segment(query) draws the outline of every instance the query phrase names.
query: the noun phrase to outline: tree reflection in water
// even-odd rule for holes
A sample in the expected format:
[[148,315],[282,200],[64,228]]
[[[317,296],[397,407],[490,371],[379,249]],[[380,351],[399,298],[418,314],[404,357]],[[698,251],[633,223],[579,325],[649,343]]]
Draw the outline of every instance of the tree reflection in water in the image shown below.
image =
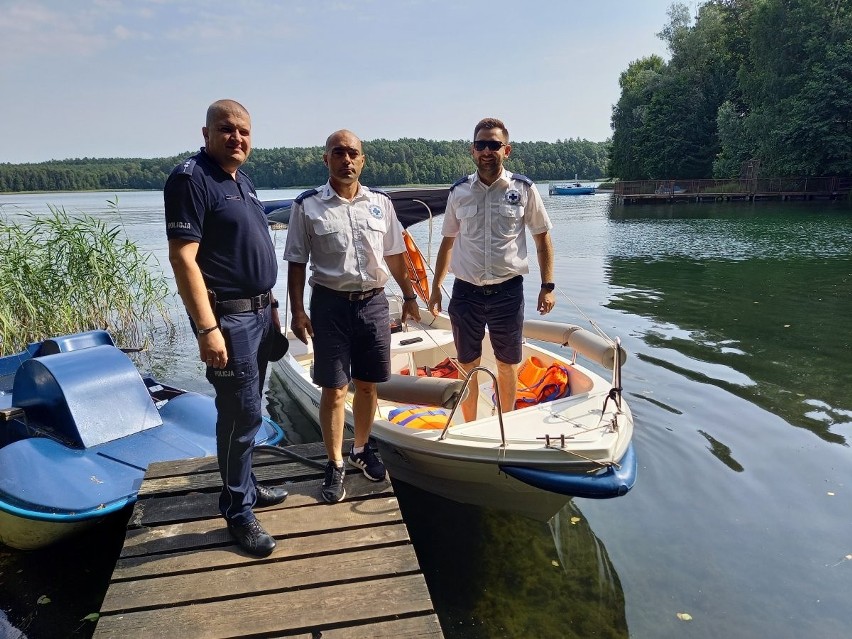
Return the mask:
[[605,549],[571,499],[547,524],[509,512],[480,508],[443,499],[400,482],[395,482],[394,486],[445,635],[448,639],[523,638],[554,639],[598,637],[605,638],[623,638],[628,636],[623,591]]

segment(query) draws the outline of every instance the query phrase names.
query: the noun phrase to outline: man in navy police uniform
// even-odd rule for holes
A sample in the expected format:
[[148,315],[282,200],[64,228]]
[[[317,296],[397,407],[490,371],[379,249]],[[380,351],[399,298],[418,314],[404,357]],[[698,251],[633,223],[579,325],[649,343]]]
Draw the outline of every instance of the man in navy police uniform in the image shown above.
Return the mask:
[[[537,310],[542,314],[550,312],[555,304],[553,276],[553,249],[549,230],[553,228],[537,189],[529,177],[511,173],[503,168],[503,162],[511,153],[508,130],[500,119],[486,117],[475,126],[471,153],[478,171],[460,179],[451,187],[442,228],[443,239],[436,260],[434,282],[428,309],[437,316],[441,309],[441,283],[451,267],[455,277],[452,294],[448,309],[460,366],[467,372],[480,364],[486,325],[496,360],[497,378],[501,408],[504,412],[514,410],[517,388],[517,369],[522,357],[522,337],[524,313],[523,275],[529,273],[525,231],[530,231],[535,243],[542,284],[537,298]],[[478,393],[468,393],[461,406],[466,422],[477,418]],[[472,389],[478,387],[475,372],[471,380]]]
[[251,120],[246,108],[232,100],[219,100],[210,105],[202,132],[206,146],[174,169],[164,188],[166,227],[170,260],[180,294],[197,338],[200,358],[206,365],[206,376],[216,392],[217,422],[217,456],[223,487],[218,504],[232,534],[245,551],[262,557],[271,553],[275,546],[275,539],[262,528],[251,509],[281,503],[287,496],[286,490],[258,485],[250,465],[255,436],[262,423],[262,392],[268,362],[275,342],[278,319],[271,290],[277,280],[277,262],[263,207],[248,176],[240,169],[251,152]]

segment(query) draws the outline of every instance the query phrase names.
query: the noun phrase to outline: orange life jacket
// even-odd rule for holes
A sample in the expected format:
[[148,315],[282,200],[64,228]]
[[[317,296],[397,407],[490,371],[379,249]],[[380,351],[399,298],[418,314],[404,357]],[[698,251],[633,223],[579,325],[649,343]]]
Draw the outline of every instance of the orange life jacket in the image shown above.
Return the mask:
[[[456,365],[449,357],[433,367],[425,366],[418,367],[416,372],[417,376],[434,377],[441,377],[445,378],[458,379],[458,369]],[[411,371],[407,368],[403,368],[399,373],[403,375],[409,375]]]
[[516,397],[515,408],[518,409],[565,397],[570,394],[569,379],[569,372],[566,366],[555,362],[549,366],[545,366],[542,361],[535,356],[531,356],[519,367],[518,376],[518,387]]
[[409,428],[432,429],[443,429],[446,425],[449,411],[441,408],[422,406],[404,406],[390,411],[387,418],[393,423]]

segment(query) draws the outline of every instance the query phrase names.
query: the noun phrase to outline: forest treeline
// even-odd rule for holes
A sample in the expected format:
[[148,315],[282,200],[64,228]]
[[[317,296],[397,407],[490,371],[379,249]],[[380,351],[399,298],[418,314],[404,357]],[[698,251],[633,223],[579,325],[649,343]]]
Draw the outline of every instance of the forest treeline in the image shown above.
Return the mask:
[[712,178],[749,177],[820,176],[852,176],[852,0],[712,0],[701,5],[694,16],[685,4],[673,4],[669,11],[669,22],[658,35],[667,43],[672,58],[667,62],[655,55],[635,60],[620,76],[621,95],[612,115],[611,174],[624,179]]
[[[161,189],[172,169],[191,152],[180,156],[152,159],[77,159],[28,164],[0,164],[0,191],[54,191],[144,189]],[[447,184],[474,171],[469,142],[416,139],[384,140],[364,141],[364,150],[367,160],[362,179],[367,184],[386,186],[413,184]],[[592,180],[605,176],[610,143],[571,139],[557,142],[515,142],[507,167],[514,172],[522,173],[535,180],[570,179],[576,174],[583,179]],[[329,176],[322,160],[323,147],[254,149],[244,168],[258,188],[293,188],[321,185]]]

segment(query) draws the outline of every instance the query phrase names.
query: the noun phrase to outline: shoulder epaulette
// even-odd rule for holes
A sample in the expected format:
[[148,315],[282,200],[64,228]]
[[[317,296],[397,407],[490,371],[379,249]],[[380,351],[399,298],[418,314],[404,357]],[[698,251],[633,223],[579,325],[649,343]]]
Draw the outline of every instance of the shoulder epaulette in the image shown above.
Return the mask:
[[300,204],[306,199],[315,195],[320,192],[316,188],[310,189],[305,191],[295,198],[296,203]]
[[368,190],[375,193],[382,195],[390,199],[390,195],[386,192],[380,189],[371,187],[367,187]]
[[471,176],[467,175],[460,178],[455,182],[452,184],[449,190],[450,192],[456,187],[467,182],[470,178],[470,177]]
[[511,176],[512,179],[524,182],[529,186],[533,186],[533,181],[525,175],[517,173],[513,173]]
[[196,165],[196,158],[187,158],[182,164],[178,172],[180,174],[192,175],[193,172]]

